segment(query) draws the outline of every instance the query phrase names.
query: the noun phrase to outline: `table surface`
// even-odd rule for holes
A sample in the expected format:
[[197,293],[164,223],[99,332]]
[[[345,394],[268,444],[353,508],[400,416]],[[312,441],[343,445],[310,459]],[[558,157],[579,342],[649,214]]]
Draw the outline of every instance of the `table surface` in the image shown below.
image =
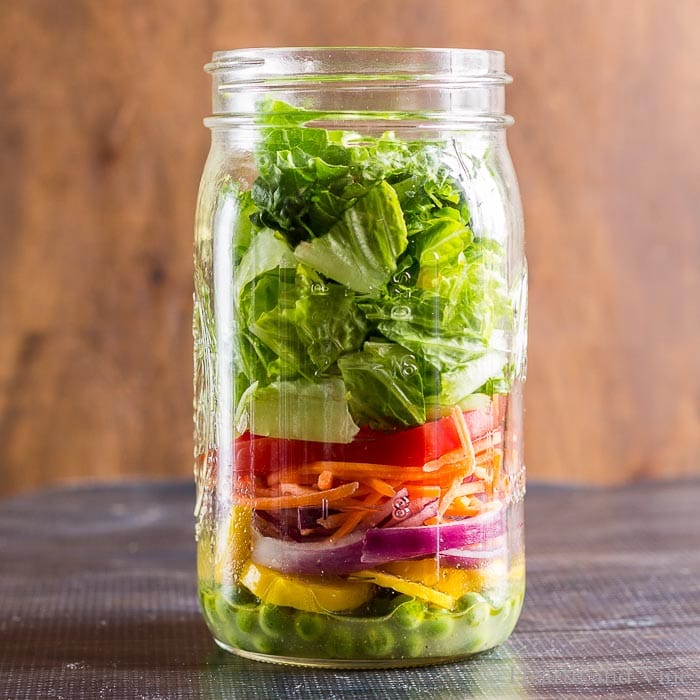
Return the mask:
[[528,592],[520,622],[510,640],[501,647],[468,660],[440,666],[383,671],[324,671],[259,664],[217,650],[200,616],[197,603],[192,525],[193,488],[187,484],[126,484],[49,490],[0,501],[0,699],[74,698],[159,700],[173,698],[315,698],[442,699],[483,698],[700,698],[700,481],[641,484],[609,491],[530,485],[526,502]]

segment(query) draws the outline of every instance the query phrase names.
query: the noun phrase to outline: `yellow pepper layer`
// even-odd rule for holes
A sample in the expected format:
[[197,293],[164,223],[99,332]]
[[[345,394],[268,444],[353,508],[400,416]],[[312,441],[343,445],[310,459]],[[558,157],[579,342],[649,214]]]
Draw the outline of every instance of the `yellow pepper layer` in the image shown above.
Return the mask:
[[434,590],[456,599],[469,592],[479,592],[489,588],[503,584],[507,575],[505,561],[498,560],[485,567],[477,569],[460,569],[439,564],[434,557],[417,560],[399,561],[388,563],[382,566],[383,571],[406,580],[418,583],[430,590]]
[[228,523],[228,531],[218,538],[215,571],[215,576],[218,583],[228,583],[237,579],[251,558],[251,532],[253,509],[246,505],[232,505]]
[[440,607],[447,609],[452,609],[456,603],[456,599],[452,596],[414,581],[408,580],[399,576],[394,575],[380,571],[372,570],[364,570],[352,575],[363,580],[371,582],[384,587],[391,588],[401,593],[421,599]]
[[295,576],[284,574],[252,562],[246,566],[239,580],[247,588],[266,603],[282,606],[287,606],[310,612],[335,612],[354,609],[368,601],[372,594],[372,584],[347,580],[337,577],[320,578],[308,576]]

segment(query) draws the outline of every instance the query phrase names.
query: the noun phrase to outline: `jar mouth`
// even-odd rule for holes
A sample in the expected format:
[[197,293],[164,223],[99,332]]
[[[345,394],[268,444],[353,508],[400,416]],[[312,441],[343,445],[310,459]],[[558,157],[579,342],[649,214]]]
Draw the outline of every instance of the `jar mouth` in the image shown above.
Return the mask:
[[[354,120],[372,121],[376,127],[385,122],[399,121],[406,127],[414,122],[418,129],[439,121],[445,128],[475,128],[498,129],[512,125],[512,118],[505,114],[504,87],[513,80],[505,71],[505,54],[496,50],[432,48],[356,47],[313,47],[249,48],[215,52],[205,69],[213,78],[213,114],[205,120],[205,125],[214,128],[255,123],[262,103],[271,100],[315,113],[324,116],[327,128],[334,128],[333,123]],[[285,124],[285,118],[277,108],[275,118]],[[267,116],[266,123],[270,124],[273,117]]]
[[261,83],[271,86],[279,84],[329,82],[424,82],[465,86],[493,86],[509,84],[513,79],[505,72],[505,55],[502,51],[485,49],[420,48],[408,47],[301,47],[251,48],[217,51],[213,53],[212,60],[203,67],[210,74],[226,73],[226,79],[220,83],[219,89]]

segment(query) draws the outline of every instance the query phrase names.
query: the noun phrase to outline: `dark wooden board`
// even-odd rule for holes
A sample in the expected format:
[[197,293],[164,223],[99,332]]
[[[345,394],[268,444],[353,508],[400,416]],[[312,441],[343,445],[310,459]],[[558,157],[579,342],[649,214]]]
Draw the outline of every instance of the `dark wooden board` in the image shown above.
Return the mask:
[[0,502],[0,699],[33,700],[37,698],[94,699],[233,698],[238,700],[375,698],[381,700],[492,698],[700,698],[700,481],[659,484],[648,483],[605,491],[532,486],[526,500],[528,590],[522,617],[511,639],[501,647],[467,661],[430,668],[347,672],[307,670],[250,662],[218,651],[198,612],[192,527],[193,488],[187,484],[147,483],[46,491]]

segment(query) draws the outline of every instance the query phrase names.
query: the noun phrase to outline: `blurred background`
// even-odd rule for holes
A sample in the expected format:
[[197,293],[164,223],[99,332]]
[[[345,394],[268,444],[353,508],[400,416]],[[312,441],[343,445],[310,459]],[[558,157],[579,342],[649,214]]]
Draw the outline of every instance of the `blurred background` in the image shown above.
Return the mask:
[[529,374],[526,419],[526,461],[530,478],[600,485],[700,473],[700,53],[698,0],[261,0],[176,0],[144,3],[136,0],[1,0],[0,5],[0,495],[78,479],[187,477],[192,471],[191,306],[192,227],[199,176],[208,150],[209,133],[200,123],[210,107],[210,79],[201,69],[213,50],[255,46],[336,45],[386,45],[504,49],[514,82],[507,92],[508,110],[517,120],[508,137],[523,196],[531,277]]

